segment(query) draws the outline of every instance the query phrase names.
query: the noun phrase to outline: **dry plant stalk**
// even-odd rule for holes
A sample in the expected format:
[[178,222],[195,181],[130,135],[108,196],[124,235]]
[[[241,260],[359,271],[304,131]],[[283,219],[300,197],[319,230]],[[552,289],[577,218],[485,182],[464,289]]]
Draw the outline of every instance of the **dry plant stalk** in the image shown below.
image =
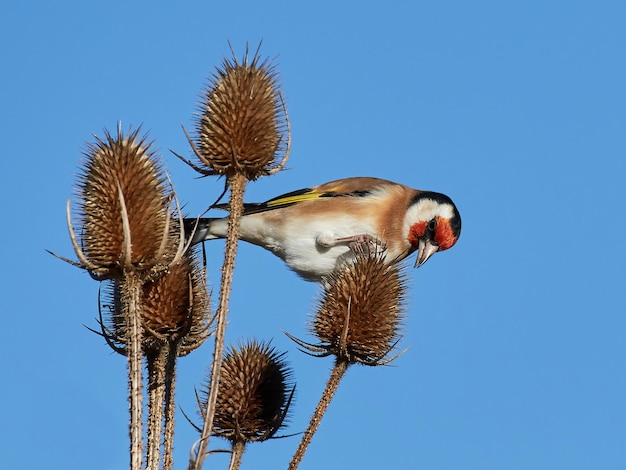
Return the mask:
[[210,392],[207,398],[207,404],[204,424],[197,452],[191,459],[189,468],[196,470],[202,468],[212,429],[216,408],[217,392],[220,381],[220,374],[224,349],[225,334],[230,296],[238,241],[240,219],[243,212],[243,195],[246,181],[242,175],[235,175],[231,180],[230,216],[228,221],[224,260],[222,267],[219,302],[216,315],[216,330],[210,384]]
[[230,210],[216,324],[216,334],[211,375],[211,383],[202,435],[197,450],[191,453],[189,468],[197,470],[202,467],[211,433],[223,354],[226,323],[239,231],[240,218],[243,211],[243,197],[247,181],[254,180],[264,175],[274,174],[283,167],[289,155],[289,125],[275,70],[268,61],[261,61],[258,52],[249,60],[247,49],[243,61],[239,62],[233,53],[232,59],[225,59],[222,68],[218,68],[211,79],[201,104],[200,114],[197,124],[197,138],[195,142],[188,138],[198,162],[185,161],[197,171],[204,175],[224,175],[231,192],[229,206]]
[[357,255],[354,263],[348,263],[341,269],[332,274],[323,282],[324,288],[311,329],[321,343],[312,344],[290,337],[304,350],[317,357],[335,356],[335,363],[323,394],[288,468],[294,470],[298,467],[348,367],[352,364],[375,366],[387,364],[397,357],[387,357],[400,339],[399,330],[401,326],[404,309],[406,290],[406,281],[400,265],[385,265],[383,253],[370,253],[366,251]]
[[140,279],[133,273],[129,273],[121,284],[121,298],[122,310],[126,319],[127,333],[125,340],[128,361],[129,393],[130,429],[130,444],[131,470],[139,470],[142,464],[143,442],[142,403],[143,399],[142,390],[142,352],[141,348],[142,336],[141,320]]
[[86,159],[78,184],[78,217],[80,225],[79,237],[74,230],[71,218],[69,200],[67,213],[70,236],[78,261],[63,260],[88,271],[96,280],[111,279],[118,285],[119,299],[119,315],[123,320],[124,328],[117,338],[123,343],[128,360],[130,422],[129,426],[131,470],[141,469],[143,452],[142,393],[142,287],[147,280],[156,278],[179,260],[184,250],[182,233],[178,245],[171,243],[171,202],[173,197],[166,179],[146,138],[139,136],[139,129],[124,136],[119,125],[115,138],[105,131],[105,138],[87,146]]
[[[284,353],[277,353],[269,343],[261,343],[253,340],[232,349],[224,356],[217,398],[213,434],[231,441],[231,459],[229,470],[235,470],[239,468],[246,443],[264,441],[273,437],[283,424],[291,402],[295,388],[291,381],[292,373],[284,359]],[[208,397],[210,393],[210,386],[208,383],[199,402],[201,417],[205,416]]]
[[[55,255],[67,262],[88,271],[94,279],[107,281],[111,292],[107,320],[100,318],[101,333],[113,350],[128,357],[131,470],[140,470],[143,456],[142,389],[142,354],[147,356],[149,375],[149,425],[146,464],[148,469],[158,469],[160,459],[164,470],[171,469],[174,425],[174,389],[176,357],[187,354],[199,346],[209,335],[209,313],[205,279],[189,254],[177,201],[145,136],[139,136],[139,129],[124,135],[119,125],[115,137],[105,131],[105,137],[88,146],[78,186],[78,232],[74,228],[69,200],[67,206],[67,223],[77,262]],[[290,127],[275,69],[268,60],[261,61],[257,51],[250,60],[247,48],[243,61],[228,58],[212,77],[205,93],[197,129],[198,137],[195,142],[188,138],[198,162],[185,161],[202,174],[225,176],[231,192],[228,233],[217,317],[217,331],[210,389],[205,407],[205,419],[199,449],[190,461],[190,468],[198,469],[202,467],[213,425],[223,350],[224,336],[245,186],[248,181],[279,172],[287,161],[290,147]],[[245,444],[239,438],[233,445],[236,465]],[[162,450],[158,441],[161,435],[164,441]],[[175,201],[178,212],[171,210]]]
[[210,310],[204,270],[198,263],[196,250],[188,250],[178,263],[172,266],[167,274],[145,284],[142,292],[144,304],[143,321],[145,332],[144,350],[148,359],[150,410],[148,434],[148,470],[159,470],[159,462],[163,462],[162,470],[170,470],[173,465],[174,411],[176,361],[178,356],[187,354],[202,344],[208,335]]
[[154,274],[154,268],[168,265],[175,257],[175,253],[167,244],[169,237],[169,196],[162,173],[144,138],[138,138],[138,130],[125,137],[118,126],[117,139],[106,133],[106,140],[97,139],[97,143],[89,147],[81,185],[82,243],[87,263],[82,260],[78,249],[76,254],[89,271],[97,276],[116,279],[120,284],[121,305],[127,328],[124,340],[128,355],[131,470],[141,469],[143,451],[142,402],[142,367],[141,286],[144,278]]
[[146,356],[147,363],[148,379],[147,387],[148,389],[148,412],[147,429],[146,462],[146,470],[158,470],[161,459],[161,437],[163,433],[164,409],[165,383],[165,369],[168,351],[164,348]]
[[[146,460],[148,470],[158,469],[160,461],[164,470],[172,469],[173,463],[174,411],[174,394],[177,357],[186,355],[201,345],[209,334],[210,317],[209,298],[206,286],[205,271],[198,261],[197,249],[190,249],[165,274],[142,284],[141,292],[143,337],[142,348],[147,360],[148,370],[148,434]],[[117,353],[128,354],[123,339],[127,328],[122,309],[120,286],[116,281],[108,285],[104,308],[108,315],[101,321],[102,334]]]

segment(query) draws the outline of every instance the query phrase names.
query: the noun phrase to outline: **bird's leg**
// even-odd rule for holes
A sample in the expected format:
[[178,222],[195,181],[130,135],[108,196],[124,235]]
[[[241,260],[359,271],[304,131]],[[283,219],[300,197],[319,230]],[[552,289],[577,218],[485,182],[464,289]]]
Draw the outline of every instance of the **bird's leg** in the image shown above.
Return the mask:
[[374,256],[385,251],[387,247],[386,244],[379,239],[368,235],[357,235],[359,236],[351,237],[353,239],[349,243],[350,250],[357,255],[370,256]]
[[316,240],[319,246],[329,248],[341,244],[347,244],[353,252],[366,250],[368,252],[380,250],[383,251],[386,249],[386,244],[379,239],[368,234],[359,234],[347,237],[335,238],[332,233],[325,233],[318,235]]
[[372,245],[382,246],[384,248],[386,247],[384,243],[379,239],[375,237],[368,234],[359,234],[354,236],[344,237],[336,239],[336,243],[343,243],[354,244],[352,243],[361,244],[366,243]]

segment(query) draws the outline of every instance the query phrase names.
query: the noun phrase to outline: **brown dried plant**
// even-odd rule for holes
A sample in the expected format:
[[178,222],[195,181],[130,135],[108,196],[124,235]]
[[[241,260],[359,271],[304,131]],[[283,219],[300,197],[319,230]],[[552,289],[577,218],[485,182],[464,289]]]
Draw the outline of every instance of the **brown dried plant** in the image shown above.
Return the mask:
[[261,176],[275,173],[283,167],[289,155],[290,139],[289,124],[276,70],[269,59],[262,60],[257,51],[250,60],[247,48],[243,60],[239,61],[234,53],[232,58],[224,58],[222,67],[217,69],[211,77],[201,100],[196,129],[197,137],[194,141],[187,136],[197,159],[196,163],[183,159],[202,175],[224,175],[228,177],[241,173],[248,180],[255,180]]
[[[142,348],[147,361],[148,379],[148,412],[147,468],[158,468],[159,461],[163,462],[163,468],[168,469],[173,466],[174,394],[176,371],[176,359],[189,353],[200,346],[209,335],[210,309],[204,268],[198,261],[197,249],[189,249],[178,263],[174,264],[161,276],[147,281],[141,286],[142,320]],[[101,311],[105,312],[104,318],[100,318],[101,333],[113,349],[121,354],[128,353],[124,341],[127,328],[120,297],[121,293],[118,281],[110,281],[105,287],[105,296]],[[159,450],[163,441],[163,451]]]
[[[239,467],[246,443],[263,441],[272,438],[284,423],[295,388],[291,381],[292,373],[284,359],[284,353],[278,353],[270,344],[252,340],[235,348],[231,347],[225,356],[222,366],[214,423],[212,434],[227,439],[231,442],[232,451],[230,469],[234,470]],[[199,400],[200,414],[205,417],[210,386],[208,383]]]
[[[210,309],[204,270],[197,261],[197,254],[195,250],[190,250],[182,257],[180,262],[172,266],[167,274],[147,283],[143,287],[143,297],[144,301],[143,320],[145,335],[144,345],[148,364],[149,419],[147,452],[148,468],[158,469],[160,460],[164,470],[173,468],[174,412],[175,408],[174,398],[177,357],[187,354],[201,345],[208,336]],[[163,440],[162,456],[158,448]]]
[[351,364],[360,364],[374,366],[388,362],[385,358],[399,340],[399,329],[401,325],[405,302],[406,284],[405,278],[398,265],[386,266],[382,257],[377,255],[358,255],[356,263],[350,264],[329,276],[311,327],[314,335],[322,342],[312,349],[322,355],[333,355]]
[[[197,249],[189,249],[179,260],[160,276],[149,279],[141,287],[143,339],[142,347],[145,355],[156,353],[166,343],[178,343],[178,356],[183,356],[200,346],[209,335],[209,296],[207,291],[205,270],[198,261]],[[101,305],[100,334],[104,337],[111,348],[118,353],[126,355],[124,339],[127,329],[121,303],[121,292],[119,280],[111,280],[104,284],[105,296]]]
[[[185,250],[183,233],[179,233],[177,241],[172,242],[172,202],[175,198],[154,152],[144,136],[139,136],[139,129],[124,135],[119,125],[116,137],[105,131],[105,139],[96,138],[95,143],[88,144],[77,190],[79,231],[77,236],[71,218],[70,201],[67,205],[67,219],[70,236],[78,262],[58,257],[88,271],[93,278],[99,280],[114,280],[119,288],[119,315],[123,318],[124,330],[120,337],[128,358],[131,470],[141,469],[143,452],[142,393],[142,348],[143,336],[142,313],[142,289],[145,283],[155,279],[179,262]],[[178,210],[179,225],[182,217]]]
[[288,335],[304,350],[317,357],[335,356],[335,363],[324,392],[289,466],[290,470],[297,468],[305,453],[348,367],[352,364],[361,364],[371,366],[386,365],[396,357],[387,358],[389,354],[397,344],[400,338],[399,332],[402,323],[407,285],[401,265],[385,265],[384,253],[371,253],[366,249],[356,254],[356,261],[347,264],[323,280],[324,290],[318,303],[317,311],[310,328],[321,343],[311,344]]
[[130,131],[128,136],[124,136],[119,126],[115,137],[105,130],[105,139],[96,138],[95,143],[89,143],[85,153],[86,159],[81,170],[77,190],[79,231],[77,237],[71,217],[69,200],[67,206],[67,220],[71,238],[78,262],[67,261],[86,270],[96,279],[118,279],[133,271],[146,275],[163,268],[179,258],[184,250],[181,242],[178,246],[170,244],[171,213],[169,209],[173,196],[157,158],[145,136],[139,136],[140,130]]
[[271,175],[282,169],[289,155],[290,139],[289,124],[275,69],[268,60],[262,61],[257,51],[250,60],[247,49],[242,61],[238,60],[234,53],[231,59],[225,58],[222,67],[217,69],[211,79],[202,100],[197,125],[197,137],[194,142],[187,134],[188,140],[197,159],[196,163],[182,159],[203,176],[212,175],[226,176],[227,187],[230,188],[229,217],[218,307],[216,315],[216,333],[211,376],[211,384],[202,436],[197,451],[191,453],[189,468],[197,470],[202,467],[211,433],[223,353],[226,322],[238,240],[240,219],[243,212],[243,197],[247,181],[254,180],[264,175]]

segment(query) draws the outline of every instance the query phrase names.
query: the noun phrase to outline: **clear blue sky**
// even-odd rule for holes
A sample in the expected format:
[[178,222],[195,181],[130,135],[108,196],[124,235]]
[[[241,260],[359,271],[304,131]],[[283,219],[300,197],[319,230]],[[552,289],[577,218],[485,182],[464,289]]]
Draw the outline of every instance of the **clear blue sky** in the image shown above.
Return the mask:
[[[49,256],[46,249],[73,256],[65,222],[65,202],[71,197],[85,142],[118,124],[142,126],[156,142],[182,202],[191,214],[201,213],[221,188],[221,182],[199,178],[167,149],[190,155],[180,124],[189,127],[207,76],[229,51],[228,40],[240,55],[247,40],[255,47],[262,38],[262,55],[276,57],[294,135],[289,170],[249,186],[246,199],[254,201],[340,177],[371,175],[450,194],[463,214],[463,232],[458,245],[411,272],[410,305],[403,345],[412,347],[390,367],[350,369],[302,464],[301,469],[626,469],[625,163],[626,154],[626,4],[618,1],[320,1],[312,2],[135,2],[23,1],[4,6],[0,22],[0,109],[4,195],[2,306],[0,467],[11,469],[128,469],[125,363],[82,325],[96,326],[98,286],[86,274]],[[298,384],[289,433],[303,432],[330,370],[331,359],[315,359],[298,352],[281,330],[309,340],[305,328],[318,288],[288,271],[278,259],[256,247],[242,245],[235,278],[228,342],[250,337],[268,340],[287,352]],[[242,468],[285,469],[299,438],[293,437],[249,447]],[[211,348],[205,347],[180,362],[179,404],[195,416],[193,388],[205,378]],[[178,414],[175,468],[184,468],[196,433]],[[211,279],[216,284],[222,243],[208,244]],[[210,458],[211,468],[227,468],[225,455]]]

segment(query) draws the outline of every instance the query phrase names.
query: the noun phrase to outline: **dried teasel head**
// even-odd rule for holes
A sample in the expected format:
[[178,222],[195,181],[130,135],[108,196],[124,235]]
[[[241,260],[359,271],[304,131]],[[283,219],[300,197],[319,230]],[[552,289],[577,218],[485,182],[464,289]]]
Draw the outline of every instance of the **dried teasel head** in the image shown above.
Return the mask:
[[[273,437],[283,424],[288,411],[295,388],[291,381],[292,373],[285,362],[284,353],[278,353],[270,344],[253,340],[236,348],[231,347],[225,356],[221,371],[213,430],[213,434],[233,441],[244,442],[262,441]],[[200,412],[204,418],[208,388],[204,394],[204,400],[200,399]]]
[[262,61],[257,52],[250,60],[247,49],[243,60],[239,61],[234,54],[231,59],[225,58],[221,68],[217,68],[210,80],[201,102],[197,124],[197,139],[192,144],[196,156],[200,161],[199,166],[188,162],[198,171],[205,175],[212,174],[230,176],[240,174],[249,180],[254,180],[261,176],[273,173],[281,169],[287,159],[289,151],[289,125],[275,67],[267,59]]
[[296,340],[299,345],[321,356],[334,355],[339,359],[349,362],[375,366],[388,363],[395,358],[385,359],[400,339],[399,331],[401,327],[405,308],[406,280],[401,264],[386,265],[383,253],[371,254],[357,254],[354,263],[348,263],[325,279],[323,292],[318,302],[317,312],[312,322],[311,329],[322,344],[313,345]]
[[144,349],[149,348],[151,344],[155,350],[165,342],[178,341],[180,346],[179,355],[185,355],[200,346],[208,336],[210,311],[210,301],[206,286],[205,271],[198,261],[197,250],[188,250],[177,263],[171,265],[167,273],[145,283],[142,287],[142,324],[144,328]]
[[[162,275],[148,280],[141,285],[141,323],[143,328],[142,343],[144,353],[156,352],[166,343],[178,342],[178,356],[185,355],[200,346],[209,335],[210,317],[210,301],[206,286],[205,269],[198,263],[197,249],[190,249]],[[125,281],[114,280],[107,283],[105,289],[106,297],[100,308],[105,315],[101,321],[101,332],[113,349],[125,355],[126,321],[125,311],[121,294],[120,283]]]
[[77,190],[78,200],[78,238],[71,222],[68,203],[68,225],[79,263],[73,263],[86,269],[97,279],[120,278],[127,270],[149,270],[157,265],[171,261],[176,250],[168,249],[169,226],[171,217],[169,208],[172,196],[169,186],[149,142],[139,134],[139,129],[124,135],[120,126],[115,137],[106,131],[104,139],[97,138],[94,143],[89,144],[85,153],[86,159],[81,172]]

